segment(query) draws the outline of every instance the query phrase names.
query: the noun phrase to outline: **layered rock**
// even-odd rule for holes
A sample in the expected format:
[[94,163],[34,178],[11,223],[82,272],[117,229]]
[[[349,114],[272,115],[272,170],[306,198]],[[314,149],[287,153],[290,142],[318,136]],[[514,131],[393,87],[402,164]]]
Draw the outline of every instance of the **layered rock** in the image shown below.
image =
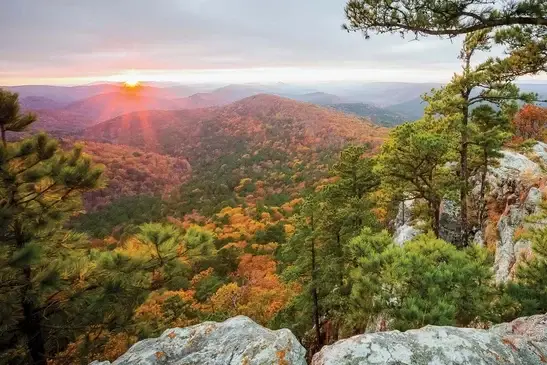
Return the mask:
[[[247,317],[238,316],[221,323],[211,322],[206,322],[186,328],[177,328],[166,330],[160,337],[141,341],[132,346],[125,354],[112,363],[112,365],[164,365],[168,364],[179,365],[262,365],[270,364],[283,365],[305,365],[305,350],[300,344],[294,335],[287,329],[272,331],[257,324]],[[96,361],[89,365],[109,365],[109,362],[100,362]]]
[[518,319],[510,323],[496,326],[489,330],[448,327],[428,326],[421,329],[404,332],[394,331],[361,335],[339,341],[332,345],[325,347],[313,357],[312,365],[441,365],[457,365],[480,364],[488,365],[503,364],[524,365],[545,364],[547,360],[547,314]]

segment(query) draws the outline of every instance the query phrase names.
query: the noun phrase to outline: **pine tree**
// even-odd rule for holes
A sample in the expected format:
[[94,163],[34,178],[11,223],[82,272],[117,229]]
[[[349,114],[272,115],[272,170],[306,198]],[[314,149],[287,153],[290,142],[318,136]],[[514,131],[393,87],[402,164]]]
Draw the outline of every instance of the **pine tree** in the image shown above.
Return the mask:
[[198,265],[200,260],[205,260],[214,255],[216,251],[213,242],[213,235],[208,231],[197,226],[192,226],[183,234],[179,229],[172,225],[159,223],[146,223],[139,227],[139,234],[135,237],[144,247],[138,249],[130,266],[124,270],[139,272],[147,276],[150,287],[143,287],[149,290],[156,290],[162,288],[166,288],[170,290],[186,289],[188,277],[192,271],[191,265]]
[[[318,215],[318,202],[312,195],[302,205],[298,214],[293,219],[297,229],[287,245],[282,248],[283,276],[287,281],[300,282],[303,286],[302,294],[296,297],[290,305],[279,315],[282,319],[278,321],[280,325],[286,326],[302,338],[309,328],[313,328],[314,332],[313,340],[309,347],[312,354],[320,350],[324,343],[324,336],[321,329],[322,306],[320,292],[321,287],[320,278],[320,272],[323,263],[320,259],[319,254],[321,248],[318,241],[317,221]],[[290,313],[289,319],[282,320],[286,313]]]
[[[449,84],[424,98],[429,104],[426,109],[426,117],[457,131],[459,143],[458,150],[459,158],[458,177],[459,181],[460,225],[461,229],[460,244],[465,247],[468,243],[470,231],[469,222],[470,213],[468,209],[470,169],[469,162],[471,156],[469,155],[472,138],[485,141],[486,135],[480,136],[472,136],[471,131],[478,133],[482,130],[486,133],[489,129],[479,128],[480,124],[488,123],[488,127],[495,127],[492,122],[497,121],[507,126],[507,118],[512,118],[508,111],[516,112],[515,100],[530,101],[535,97],[529,94],[521,94],[516,86],[512,83],[517,75],[511,70],[504,70],[500,65],[500,60],[490,59],[476,66],[472,66],[472,61],[477,52],[491,50],[491,36],[486,30],[467,34],[460,55],[462,62],[462,73],[454,76]],[[496,113],[495,109],[504,110],[502,114],[497,113],[498,118],[491,118]],[[497,143],[497,148],[501,148],[501,144]],[[472,126],[475,121],[478,126]],[[487,117],[489,122],[484,121]]]
[[533,315],[547,312],[547,238],[546,211],[547,207],[543,203],[542,210],[539,214],[529,218],[530,228],[523,238],[529,240],[531,244],[533,254],[527,258],[523,258],[518,265],[515,274],[515,278],[506,285],[506,293],[510,299],[509,304],[504,308],[509,319],[521,316]]
[[496,294],[495,289],[491,286],[492,278],[491,260],[484,248],[474,247],[461,250],[446,242],[426,235],[419,236],[402,247],[394,244],[385,233],[372,235],[370,231],[364,230],[361,235],[355,238],[352,242],[354,268],[351,275],[355,283],[352,294],[353,318],[359,325],[366,327],[381,315],[389,320],[389,327],[402,330],[422,327],[428,324],[466,326],[489,315],[492,301]]
[[489,172],[489,168],[494,166],[498,163],[498,159],[503,156],[500,151],[506,141],[511,137],[509,121],[515,110],[511,105],[505,105],[502,109],[496,110],[488,105],[481,105],[473,110],[471,114],[470,135],[470,155],[469,170],[471,176],[478,176],[479,188],[477,199],[473,204],[478,228],[484,232],[484,226],[486,219],[486,212],[487,176]]
[[6,132],[10,131],[15,132],[21,132],[31,124],[36,121],[36,117],[33,113],[22,114],[20,111],[20,107],[18,99],[18,94],[0,88],[0,133],[3,145],[7,148]]
[[476,32],[484,32],[493,34],[496,43],[502,45],[510,56],[503,60],[503,68],[519,75],[534,74],[547,70],[547,3],[540,0],[518,0],[511,2],[504,2],[502,6],[498,6],[493,2],[478,0],[433,1],[429,0],[349,0],[345,8],[345,12],[348,23],[343,26],[348,31],[360,31],[368,38],[373,34],[397,33],[403,37],[410,34],[416,39],[433,35],[442,38],[451,38]]
[[483,30],[502,28],[513,25],[535,27],[541,29],[547,27],[547,6],[544,2],[535,0],[519,0],[502,7],[493,6],[494,4],[480,0],[435,1],[425,0],[408,1],[404,0],[349,0],[345,10],[349,23],[344,27],[349,31],[363,31],[368,38],[371,32],[379,34],[386,33],[414,34],[416,37],[429,35],[453,37],[462,34]]
[[16,143],[7,143],[0,147],[0,238],[2,253],[2,275],[9,278],[2,283],[2,296],[15,307],[10,308],[12,321],[9,331],[16,334],[8,340],[17,342],[19,332],[24,336],[31,363],[36,364],[45,364],[47,354],[46,343],[48,339],[44,337],[43,318],[59,309],[60,305],[83,293],[98,289],[95,285],[86,283],[80,288],[66,287],[63,275],[70,277],[63,255],[65,244],[69,247],[71,239],[64,243],[59,235],[65,222],[81,205],[80,197],[83,192],[95,189],[101,185],[102,167],[92,165],[91,159],[83,154],[79,147],[70,152],[60,151],[56,142],[42,133],[32,138]]
[[390,134],[388,141],[383,145],[382,150],[378,158],[378,172],[381,177],[384,189],[398,195],[400,191],[405,191],[407,199],[413,199],[424,200],[427,204],[431,229],[438,237],[440,228],[440,205],[444,197],[453,191],[454,185],[450,169],[446,166],[453,158],[452,153],[453,149],[451,132],[439,128],[438,123],[423,120],[412,123],[407,123],[397,127]]

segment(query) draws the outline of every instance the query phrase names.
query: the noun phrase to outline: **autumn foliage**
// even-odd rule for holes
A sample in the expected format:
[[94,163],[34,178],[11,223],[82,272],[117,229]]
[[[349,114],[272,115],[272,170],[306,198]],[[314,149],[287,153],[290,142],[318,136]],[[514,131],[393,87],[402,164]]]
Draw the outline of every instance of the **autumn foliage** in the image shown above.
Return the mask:
[[[89,193],[84,196],[85,205],[87,209],[93,210],[106,205],[115,199],[125,196],[147,195],[165,197],[188,179],[191,172],[191,167],[187,160],[145,151],[133,147],[88,141],[78,141],[86,153],[92,156],[93,161],[109,167],[105,173],[108,183],[107,187],[99,191]],[[68,140],[64,145],[71,146],[73,141]]]
[[525,140],[530,139],[534,139],[542,141],[546,141],[545,129],[547,125],[547,108],[538,106],[537,105],[527,104],[519,111],[513,120],[513,124],[515,136]]
[[233,275],[235,281],[220,288],[211,298],[211,310],[218,312],[226,313],[231,316],[241,314],[254,318],[259,323],[266,324],[291,300],[293,296],[299,292],[299,287],[294,284],[286,284],[282,282],[276,273],[276,262],[272,257],[263,255],[259,256],[254,256],[250,254],[244,254],[241,259],[236,271]]

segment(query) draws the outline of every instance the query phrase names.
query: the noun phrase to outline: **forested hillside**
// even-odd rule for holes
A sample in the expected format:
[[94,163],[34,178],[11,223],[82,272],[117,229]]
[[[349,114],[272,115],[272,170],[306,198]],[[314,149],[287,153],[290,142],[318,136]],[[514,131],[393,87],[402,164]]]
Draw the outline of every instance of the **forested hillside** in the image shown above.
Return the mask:
[[[95,360],[115,360],[137,341],[160,335],[167,329],[244,315],[271,329],[289,328],[310,357],[339,340],[368,332],[403,331],[431,324],[483,328],[521,316],[547,312],[547,231],[546,227],[547,113],[538,94],[518,88],[519,77],[547,70],[546,6],[526,1],[501,9],[485,7],[478,1],[460,2],[455,8],[427,0],[383,2],[372,0],[349,0],[346,9],[347,29],[364,32],[367,37],[380,33],[463,35],[457,72],[442,86],[438,85],[421,99],[424,112],[402,124],[401,115],[361,104],[327,107],[263,93],[263,85],[231,85],[189,96],[191,88],[180,87],[181,97],[174,88],[108,85],[56,88],[38,86],[18,87],[22,95],[0,88],[0,363],[44,365],[87,364]],[[384,97],[413,104],[417,92],[433,84],[393,85],[374,85]],[[315,103],[339,102],[337,94],[310,91],[302,94]],[[393,128],[381,127],[355,113],[392,121]],[[165,351],[148,352],[151,361],[169,363]],[[503,57],[489,57],[492,47],[505,47]],[[205,107],[182,110],[177,103],[193,103]],[[288,365],[283,350],[272,361]],[[269,89],[286,92],[291,87],[277,84]],[[511,337],[501,341],[514,351]],[[55,130],[54,137],[36,131]],[[521,333],[517,324],[510,331]]]

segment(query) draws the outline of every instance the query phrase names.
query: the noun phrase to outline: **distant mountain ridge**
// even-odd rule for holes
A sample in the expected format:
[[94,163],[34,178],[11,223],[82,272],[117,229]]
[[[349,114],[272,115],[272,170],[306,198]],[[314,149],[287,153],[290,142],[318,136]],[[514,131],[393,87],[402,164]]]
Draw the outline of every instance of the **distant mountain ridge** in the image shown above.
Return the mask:
[[329,107],[342,112],[368,118],[376,124],[387,127],[393,127],[408,121],[412,121],[416,119],[414,116],[392,111],[388,108],[382,108],[372,105],[364,103],[342,103],[327,105]]
[[[299,101],[322,105],[347,113],[367,118],[374,122],[384,126],[394,126],[406,121],[412,121],[422,117],[425,106],[420,95],[441,84],[383,83],[330,83],[314,85],[266,84],[236,84],[213,88],[207,85],[191,86],[166,84],[162,86],[144,84],[132,91],[117,83],[67,86],[32,85],[7,87],[19,93],[23,110],[40,112],[45,120],[36,127],[44,130],[65,133],[84,128],[126,114],[138,111],[157,110],[177,110],[207,108],[224,106],[251,96],[262,94],[276,95]],[[523,91],[537,92],[544,100],[547,96],[547,84],[519,84]],[[187,95],[196,89],[201,91]],[[317,91],[321,87],[326,91]]]
[[[98,141],[125,144],[158,152],[189,157],[205,152],[200,150],[202,138],[206,138],[211,133],[226,140],[235,138],[243,144],[272,143],[282,138],[288,149],[291,145],[309,148],[334,144],[338,145],[353,141],[368,141],[378,145],[384,138],[387,133],[385,129],[378,127],[367,121],[329,109],[273,95],[259,94],[222,107],[191,110],[167,111],[149,111],[142,113],[134,113],[115,118],[88,128],[83,133],[84,138]],[[211,153],[223,153],[222,149],[212,147]]]

